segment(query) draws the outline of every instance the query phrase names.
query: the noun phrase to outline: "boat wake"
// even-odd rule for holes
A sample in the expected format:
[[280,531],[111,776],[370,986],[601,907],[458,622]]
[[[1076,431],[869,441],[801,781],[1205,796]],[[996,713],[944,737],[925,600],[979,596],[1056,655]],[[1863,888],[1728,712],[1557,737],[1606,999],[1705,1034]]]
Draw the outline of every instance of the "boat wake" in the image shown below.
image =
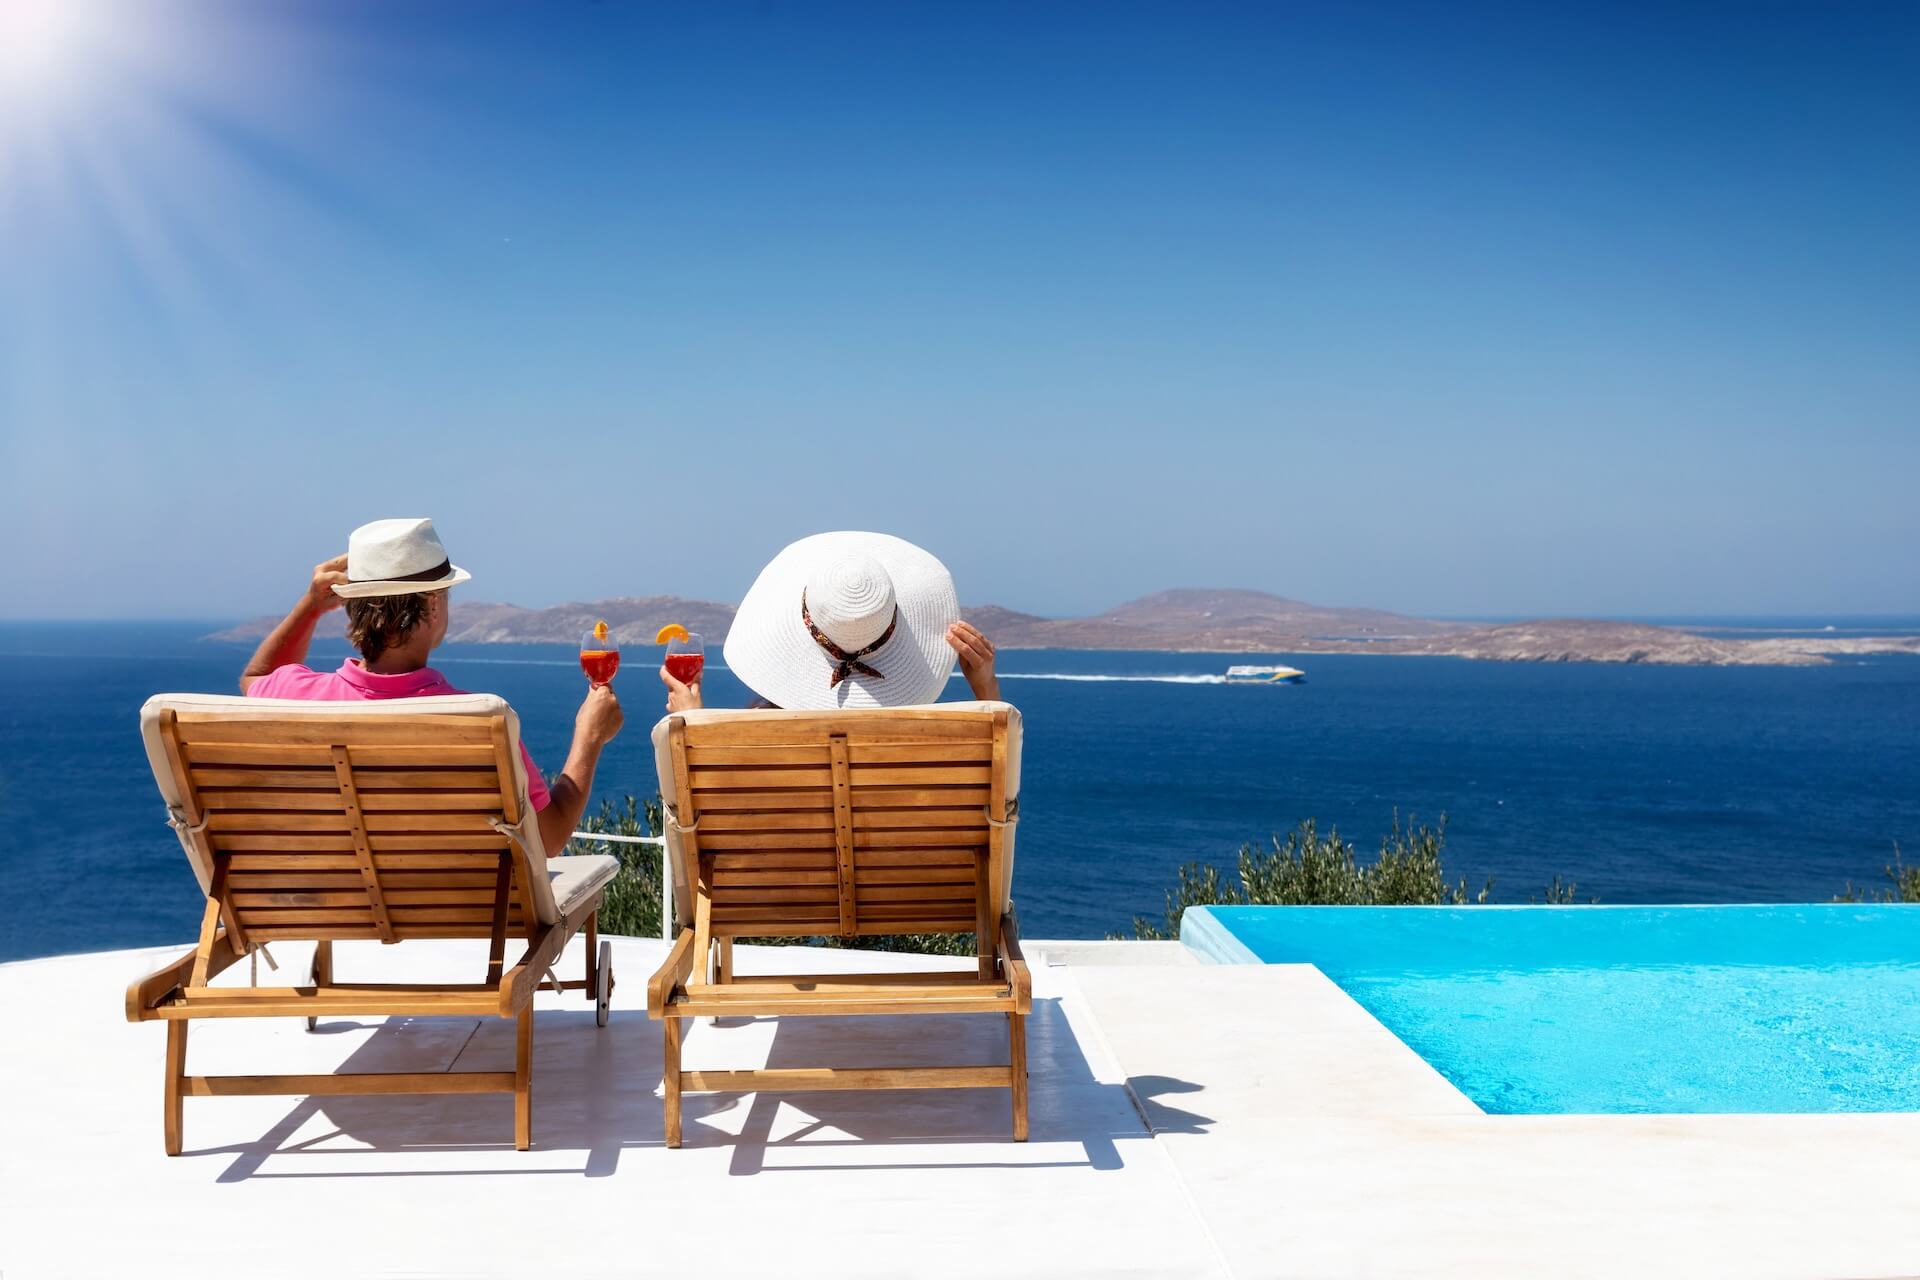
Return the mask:
[[[1070,682],[1137,682],[1191,685],[1217,685],[1226,683],[1225,677],[1217,674],[1169,675],[1124,675],[1068,673],[1019,673],[1002,671],[997,674],[1000,680],[1019,679],[1046,680]],[[952,678],[962,679],[962,673],[955,671]]]

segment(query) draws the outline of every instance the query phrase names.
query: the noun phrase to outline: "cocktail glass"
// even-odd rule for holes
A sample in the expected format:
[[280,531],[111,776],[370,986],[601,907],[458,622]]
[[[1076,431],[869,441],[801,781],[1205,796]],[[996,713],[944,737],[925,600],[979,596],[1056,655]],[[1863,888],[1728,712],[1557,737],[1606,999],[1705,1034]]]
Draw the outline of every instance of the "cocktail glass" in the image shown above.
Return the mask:
[[704,649],[702,637],[697,633],[689,633],[684,636],[676,635],[670,638],[667,643],[664,664],[668,673],[685,685],[691,686],[700,683],[704,665]]
[[619,648],[603,619],[583,635],[580,650],[580,666],[593,686],[610,684],[617,670],[620,658]]

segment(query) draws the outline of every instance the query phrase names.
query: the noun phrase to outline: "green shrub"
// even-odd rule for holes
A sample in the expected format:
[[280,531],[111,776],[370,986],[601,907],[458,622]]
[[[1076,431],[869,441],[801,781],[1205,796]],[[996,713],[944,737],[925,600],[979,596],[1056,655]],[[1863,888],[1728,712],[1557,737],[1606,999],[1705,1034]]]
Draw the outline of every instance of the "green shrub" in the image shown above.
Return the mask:
[[1177,939],[1184,909],[1196,905],[1393,905],[1486,902],[1492,881],[1471,897],[1464,881],[1449,884],[1442,865],[1446,824],[1444,814],[1437,825],[1402,823],[1398,811],[1373,863],[1361,864],[1352,845],[1334,829],[1322,836],[1314,819],[1306,820],[1284,837],[1272,836],[1270,849],[1243,846],[1238,857],[1236,885],[1211,864],[1192,862],[1179,869],[1177,886],[1167,894],[1164,921],[1158,924],[1140,916],[1134,920],[1135,936],[1144,939]]
[[[1576,903],[1578,886],[1575,882],[1564,879],[1557,873],[1544,891],[1544,897],[1540,900],[1551,905],[1567,905]],[[1588,898],[1589,903],[1596,903],[1598,898]]]
[[[621,870],[605,891],[597,925],[602,933],[627,936],[659,937],[661,929],[661,871],[659,846],[577,839],[568,844],[566,853],[610,853],[620,861]],[[658,796],[643,802],[629,793],[618,806],[610,799],[604,800],[598,813],[581,819],[579,830],[627,836],[658,836],[661,831],[661,810]]]
[[1894,842],[1894,863],[1883,869],[1884,877],[1891,882],[1890,887],[1881,889],[1877,895],[1870,891],[1858,890],[1849,882],[1844,892],[1834,900],[1840,902],[1871,902],[1920,904],[1920,866],[1909,867],[1904,864],[1899,844]]
[[[1227,882],[1217,866],[1194,860],[1178,868],[1176,886],[1167,892],[1163,925],[1157,925],[1143,917],[1136,916],[1133,921],[1135,937],[1144,940],[1169,940],[1179,938],[1180,923],[1186,909],[1193,906],[1240,905],[1247,901],[1239,888]],[[1243,855],[1252,848],[1246,845]]]
[[[1210,862],[1192,861],[1178,868],[1176,885],[1166,893],[1163,920],[1134,917],[1134,937],[1150,940],[1177,939],[1184,910],[1195,905],[1459,905],[1489,901],[1492,881],[1469,899],[1464,881],[1448,883],[1442,865],[1446,827],[1444,814],[1437,825],[1402,824],[1396,810],[1390,831],[1383,837],[1376,861],[1360,865],[1353,846],[1333,830],[1321,836],[1313,819],[1306,820],[1284,838],[1274,835],[1268,850],[1243,845],[1237,861],[1237,876],[1230,878]],[[1889,885],[1876,891],[1856,889],[1850,882],[1836,902],[1920,903],[1920,866],[1906,867],[1896,841],[1893,864],[1883,870]],[[1557,906],[1579,901],[1578,885],[1556,874],[1539,900]]]

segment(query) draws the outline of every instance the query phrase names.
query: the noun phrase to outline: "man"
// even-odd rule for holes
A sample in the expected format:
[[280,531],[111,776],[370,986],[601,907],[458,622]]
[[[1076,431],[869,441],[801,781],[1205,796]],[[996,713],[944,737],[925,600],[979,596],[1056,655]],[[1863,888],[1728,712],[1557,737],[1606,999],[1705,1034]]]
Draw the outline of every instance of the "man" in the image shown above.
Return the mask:
[[[448,630],[448,590],[472,576],[450,562],[429,519],[378,520],[352,531],[348,552],[317,565],[305,596],[265,638],[240,676],[241,692],[254,697],[342,701],[376,700],[462,693],[426,662]],[[609,685],[591,686],[577,714],[572,744],[562,771],[549,789],[522,743],[529,795],[545,850],[554,855],[567,843],[587,804],[600,753],[622,728],[623,714]],[[362,656],[347,659],[337,671],[322,673],[303,665],[319,618],[345,603],[348,638]]]

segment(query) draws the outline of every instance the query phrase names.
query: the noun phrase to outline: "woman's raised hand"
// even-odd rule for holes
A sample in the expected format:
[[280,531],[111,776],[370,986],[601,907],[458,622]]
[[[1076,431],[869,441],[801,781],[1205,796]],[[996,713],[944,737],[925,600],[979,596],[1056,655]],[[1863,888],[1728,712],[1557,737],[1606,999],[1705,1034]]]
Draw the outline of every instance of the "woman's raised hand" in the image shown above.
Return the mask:
[[661,679],[668,689],[666,709],[670,714],[703,707],[701,683],[686,684],[674,677],[663,664],[659,671]]
[[957,654],[961,669],[975,698],[984,701],[997,701],[1000,696],[998,681],[994,669],[995,650],[990,640],[976,628],[963,620],[950,625],[946,635],[947,641]]

